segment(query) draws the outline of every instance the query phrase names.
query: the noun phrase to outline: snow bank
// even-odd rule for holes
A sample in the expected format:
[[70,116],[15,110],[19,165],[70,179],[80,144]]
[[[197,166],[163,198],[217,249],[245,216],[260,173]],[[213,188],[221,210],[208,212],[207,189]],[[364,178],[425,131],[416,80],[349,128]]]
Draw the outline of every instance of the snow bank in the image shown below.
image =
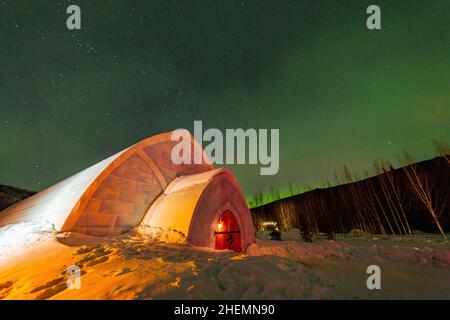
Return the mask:
[[146,238],[147,241],[154,242],[174,243],[177,244],[187,244],[187,239],[183,233],[172,229],[165,230],[161,228],[157,227],[153,227],[146,225],[141,225],[137,228],[137,232],[141,235]]
[[53,237],[56,233],[53,224],[47,221],[35,222],[26,221],[15,224],[8,225],[0,229],[0,261],[19,254],[29,248],[41,242],[43,242]]
[[369,238],[373,236],[369,233],[365,231],[358,229],[352,229],[352,230],[345,235],[345,236],[354,237],[364,237]]
[[293,228],[288,231],[282,232],[281,235],[281,240],[285,241],[286,240],[292,240],[297,241],[301,240],[301,236],[300,231],[299,229]]
[[396,245],[392,246],[392,241],[388,244],[374,244],[371,242],[358,242],[358,244],[352,244],[345,242],[337,242],[333,240],[324,240],[313,243],[302,243],[294,241],[282,241],[259,240],[254,244],[250,245],[247,251],[250,256],[264,256],[271,255],[297,261],[306,264],[316,261],[331,259],[360,260],[367,259],[380,263],[385,262],[395,262],[428,267],[450,267],[450,250],[443,248],[432,248],[424,246],[419,247],[413,246],[400,247]]
[[330,258],[336,258],[349,259],[351,256],[351,246],[347,244],[339,244],[332,240],[319,243],[301,243],[293,241],[287,241],[279,242],[263,240],[259,240],[254,244],[250,245],[247,250],[247,253],[252,256],[262,256],[271,255],[298,261],[306,264],[318,260],[324,260]]
[[386,261],[406,263],[412,265],[418,265],[430,267],[450,267],[450,250],[442,249],[434,249],[426,247],[423,248],[413,247],[383,246],[383,245],[372,244],[365,254],[367,256],[371,256],[376,261],[382,262]]
[[261,239],[270,240],[271,239],[271,235],[272,231],[259,231],[256,233],[256,237],[257,239]]
[[181,293],[187,288],[191,288],[185,297],[195,299],[322,299],[332,294],[332,288],[327,281],[298,263],[269,256],[260,257],[237,256],[219,260],[211,260],[205,265],[196,270],[197,277],[181,278],[179,292],[175,291],[163,295],[159,298],[179,298]]

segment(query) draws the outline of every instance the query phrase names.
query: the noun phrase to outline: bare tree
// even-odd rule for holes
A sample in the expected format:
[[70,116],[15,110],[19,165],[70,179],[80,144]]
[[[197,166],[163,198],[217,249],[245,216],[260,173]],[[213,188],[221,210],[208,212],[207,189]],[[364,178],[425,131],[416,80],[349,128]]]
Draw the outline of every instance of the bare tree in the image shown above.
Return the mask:
[[300,233],[304,241],[310,243],[312,242],[313,235],[310,229],[310,224],[308,220],[303,220],[300,224]]
[[441,155],[446,161],[450,166],[450,146],[444,142],[434,140],[433,143],[434,146],[439,155]]
[[378,172],[378,178],[380,187],[389,210],[391,214],[393,220],[396,226],[400,233],[407,234],[411,235],[412,233],[404,211],[403,196],[401,189],[398,184],[395,178],[394,174],[394,170],[393,166],[389,163],[380,158],[381,159],[373,159],[373,165],[374,169]]
[[298,215],[297,215],[295,206],[293,201],[287,200],[283,201],[280,201],[275,204],[275,211],[278,212],[281,229],[287,231],[293,228],[298,225]]
[[[430,214],[444,239],[448,240],[439,221],[439,217],[445,209],[446,199],[439,201],[436,190],[436,184],[432,177],[422,170],[419,170],[416,164],[411,164],[404,167],[404,171],[409,182],[411,189],[418,199],[424,206]],[[408,163],[413,163],[411,156],[404,150],[403,159]]]

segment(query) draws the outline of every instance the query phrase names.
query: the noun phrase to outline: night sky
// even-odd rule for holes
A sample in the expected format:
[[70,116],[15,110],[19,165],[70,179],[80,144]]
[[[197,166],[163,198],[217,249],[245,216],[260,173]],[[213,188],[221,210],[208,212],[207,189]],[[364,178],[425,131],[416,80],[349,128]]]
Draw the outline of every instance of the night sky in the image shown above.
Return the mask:
[[[406,148],[418,162],[435,156],[432,144],[433,139],[450,142],[450,1],[312,1],[89,1],[0,1],[0,183],[39,190],[79,171],[149,136],[178,128],[193,129],[193,120],[203,120],[204,128],[280,128],[280,170],[277,176],[260,177],[258,165],[232,166],[247,196],[259,188],[285,188],[289,183],[318,185],[327,179],[333,180],[334,172],[345,164],[356,172],[371,168],[370,158],[382,157],[397,164],[397,156]],[[382,30],[369,31],[366,27],[366,8],[371,4],[380,5],[382,14]],[[79,4],[82,15],[82,30],[70,32],[66,27],[68,4]]]

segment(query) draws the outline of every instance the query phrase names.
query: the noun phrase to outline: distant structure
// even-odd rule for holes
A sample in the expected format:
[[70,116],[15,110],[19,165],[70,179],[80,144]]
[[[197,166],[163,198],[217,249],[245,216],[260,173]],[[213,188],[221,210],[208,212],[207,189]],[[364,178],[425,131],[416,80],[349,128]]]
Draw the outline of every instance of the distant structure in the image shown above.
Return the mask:
[[[171,131],[148,138],[10,207],[0,212],[0,226],[25,221],[49,221],[54,224],[56,230],[63,232],[75,232],[95,236],[110,236],[122,234],[143,223],[151,226],[177,230],[183,233],[192,245],[239,251],[245,251],[249,244],[255,242],[255,234],[251,215],[238,183],[231,171],[227,169],[216,169],[210,164],[174,164],[171,159],[171,149],[177,142],[171,140]],[[203,151],[193,137],[192,150]]]

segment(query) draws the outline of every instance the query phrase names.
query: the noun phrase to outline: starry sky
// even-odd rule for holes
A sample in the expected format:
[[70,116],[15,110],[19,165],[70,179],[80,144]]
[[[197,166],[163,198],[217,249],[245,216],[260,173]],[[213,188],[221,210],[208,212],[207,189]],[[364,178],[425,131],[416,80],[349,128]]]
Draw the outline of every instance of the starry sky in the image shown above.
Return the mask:
[[[39,190],[79,171],[149,136],[178,128],[193,129],[193,120],[202,120],[204,128],[280,128],[280,170],[276,176],[259,176],[259,166],[251,165],[231,166],[247,196],[259,188],[286,188],[288,183],[318,185],[332,177],[345,164],[355,172],[370,168],[372,157],[382,157],[397,164],[397,156],[406,148],[417,161],[434,157],[433,139],[450,142],[450,6],[448,0],[418,1],[375,1],[381,7],[382,30],[369,31],[366,27],[366,8],[374,1],[326,1],[322,0],[270,1],[94,1],[72,0],[67,1],[0,1],[0,183]],[[66,9],[72,3],[81,7],[82,30],[70,31],[66,28]]]

